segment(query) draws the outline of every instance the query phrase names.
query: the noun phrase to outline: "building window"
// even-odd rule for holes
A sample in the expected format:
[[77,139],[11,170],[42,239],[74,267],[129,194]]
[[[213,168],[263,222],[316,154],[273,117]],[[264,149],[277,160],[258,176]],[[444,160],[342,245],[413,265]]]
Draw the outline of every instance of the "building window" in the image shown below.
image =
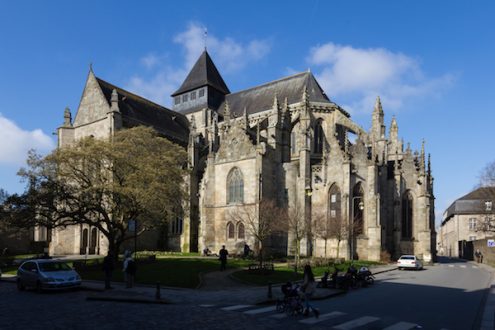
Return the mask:
[[244,188],[243,177],[241,172],[239,168],[234,167],[230,172],[227,178],[227,204],[239,203],[243,203],[244,191],[243,193]]
[[314,152],[318,154],[321,154],[323,150],[324,136],[322,125],[322,120],[318,120],[315,125],[314,130],[314,142],[313,146],[314,148]]
[[476,230],[476,218],[470,218],[469,221],[469,230],[473,230],[472,231]]
[[177,96],[174,98],[175,104],[176,105],[180,104],[180,100],[181,100],[180,96]]
[[190,96],[191,100],[195,100],[196,98],[196,91],[194,91],[190,93]]
[[243,224],[241,223],[239,223],[238,226],[238,239],[244,239],[245,237],[245,228]]
[[233,223],[229,222],[227,225],[227,239],[235,239],[235,228]]
[[333,185],[332,185],[329,191],[329,214],[331,219],[334,220],[338,221],[340,220],[341,212],[341,200],[340,191],[339,187],[335,184]]
[[182,97],[182,102],[187,102],[188,100],[188,94],[184,94]]
[[485,203],[486,211],[492,211],[492,201],[486,201]]
[[204,89],[200,89],[198,93],[199,94],[198,97],[203,97],[205,94],[205,90]]
[[413,224],[413,198],[410,192],[408,191],[404,196],[402,202],[402,238],[406,238],[408,239],[412,238]]

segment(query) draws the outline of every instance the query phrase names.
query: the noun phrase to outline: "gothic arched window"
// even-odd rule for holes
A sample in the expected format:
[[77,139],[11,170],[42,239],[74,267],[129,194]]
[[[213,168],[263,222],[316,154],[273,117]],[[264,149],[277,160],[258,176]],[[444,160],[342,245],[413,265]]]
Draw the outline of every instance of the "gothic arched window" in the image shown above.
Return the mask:
[[411,192],[407,191],[403,196],[402,201],[402,227],[401,234],[402,232],[402,238],[412,239],[413,234],[413,198]]
[[227,203],[230,204],[239,203],[243,203],[244,191],[244,186],[243,177],[241,172],[239,168],[234,167],[230,172],[227,178]]
[[351,202],[352,211],[353,217],[353,228],[354,236],[357,235],[362,234],[364,231],[364,192],[362,186],[359,181],[353,188],[353,196]]
[[324,136],[322,125],[322,120],[320,119],[315,123],[314,130],[314,138],[313,143],[314,153],[320,154],[323,152]]
[[245,237],[245,228],[243,224],[242,223],[238,223],[237,233],[238,232],[237,238],[240,239],[244,239]]
[[235,239],[235,227],[233,223],[229,222],[227,225],[227,239]]
[[341,195],[339,187],[335,184],[333,184],[330,189],[329,191],[328,210],[328,217],[330,221],[332,221],[337,222],[341,220]]

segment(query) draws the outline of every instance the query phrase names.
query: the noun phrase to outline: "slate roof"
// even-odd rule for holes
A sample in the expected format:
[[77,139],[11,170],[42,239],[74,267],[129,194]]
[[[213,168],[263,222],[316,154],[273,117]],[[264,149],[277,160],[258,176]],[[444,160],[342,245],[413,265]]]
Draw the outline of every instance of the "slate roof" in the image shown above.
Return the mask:
[[469,193],[453,202],[446,211],[445,221],[444,219],[443,224],[456,214],[490,214],[495,213],[495,205],[492,206],[492,211],[486,211],[485,201],[490,201],[495,202],[495,187],[481,187]]
[[166,108],[116,86],[96,77],[98,83],[109,105],[111,104],[111,96],[113,89],[116,89],[118,96],[118,101],[119,109],[122,114],[123,124],[124,127],[131,127],[139,125],[151,126],[162,135],[175,142],[181,145],[186,146],[188,142],[189,131],[187,118],[181,114]]
[[[274,98],[276,94],[281,106],[287,97],[289,104],[296,103],[302,101],[305,86],[308,91],[309,101],[318,102],[330,103],[330,100],[320,86],[311,72],[303,72],[248,89],[226,95],[226,100],[229,104],[232,113],[239,117],[244,111],[245,107],[248,114],[251,114],[273,108]],[[225,102],[219,107],[219,112],[223,114]]]
[[210,86],[224,94],[229,94],[230,92],[228,88],[209,55],[206,49],[201,55],[178,90],[172,94],[172,97],[198,88],[204,86]]

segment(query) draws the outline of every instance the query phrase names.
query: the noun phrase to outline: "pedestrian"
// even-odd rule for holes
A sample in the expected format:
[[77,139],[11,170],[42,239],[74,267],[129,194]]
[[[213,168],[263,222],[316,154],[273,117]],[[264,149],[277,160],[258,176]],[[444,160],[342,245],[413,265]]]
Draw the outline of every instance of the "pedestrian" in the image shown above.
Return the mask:
[[475,253],[475,255],[477,263],[480,263],[481,255],[481,253],[479,249],[477,249]]
[[316,284],[313,272],[312,271],[311,267],[308,263],[304,268],[304,275],[302,287],[302,291],[304,295],[305,305],[304,316],[308,316],[311,309],[317,319],[319,316],[319,312],[310,302],[310,300],[316,290]]
[[251,250],[248,244],[246,242],[244,245],[244,258],[247,258],[249,255]]
[[105,257],[103,261],[103,270],[105,274],[105,289],[112,289],[111,284],[112,273],[114,268],[113,257],[113,256],[110,251]]
[[479,254],[480,256],[480,263],[483,263],[483,254],[480,250]]
[[228,250],[225,249],[225,245],[222,245],[222,249],[219,252],[219,259],[221,263],[221,265],[220,270],[222,271],[226,269],[227,260],[228,254]]
[[125,259],[123,265],[123,270],[126,286],[126,288],[132,288],[133,285],[136,272],[136,263],[134,259],[133,260],[132,255],[130,252],[126,252],[125,257]]

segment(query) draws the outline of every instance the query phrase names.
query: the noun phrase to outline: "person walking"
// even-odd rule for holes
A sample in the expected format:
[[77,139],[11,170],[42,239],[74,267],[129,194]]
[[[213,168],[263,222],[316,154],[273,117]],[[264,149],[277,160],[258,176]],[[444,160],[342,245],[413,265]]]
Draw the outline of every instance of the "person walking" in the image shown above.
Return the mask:
[[480,263],[481,257],[481,253],[479,249],[477,249],[475,253],[475,255],[477,263]]
[[243,257],[246,258],[248,258],[251,251],[251,250],[248,244],[246,242],[244,245]]
[[222,249],[219,252],[219,259],[221,263],[220,270],[222,271],[226,269],[227,260],[228,254],[228,250],[225,249],[225,245],[222,245]]
[[317,319],[319,316],[319,312],[310,302],[310,300],[316,290],[316,284],[313,272],[312,271],[311,267],[308,263],[304,268],[304,277],[302,287],[302,291],[304,295],[305,304],[305,308],[304,315],[308,317],[310,309],[314,314]]
[[126,257],[123,264],[123,270],[125,279],[126,287],[127,288],[132,288],[134,281],[136,270],[136,265],[135,261],[132,257],[131,253],[130,252],[126,252]]
[[112,289],[111,284],[112,273],[114,269],[113,256],[110,251],[105,257],[103,261],[103,270],[105,274],[105,289]]

